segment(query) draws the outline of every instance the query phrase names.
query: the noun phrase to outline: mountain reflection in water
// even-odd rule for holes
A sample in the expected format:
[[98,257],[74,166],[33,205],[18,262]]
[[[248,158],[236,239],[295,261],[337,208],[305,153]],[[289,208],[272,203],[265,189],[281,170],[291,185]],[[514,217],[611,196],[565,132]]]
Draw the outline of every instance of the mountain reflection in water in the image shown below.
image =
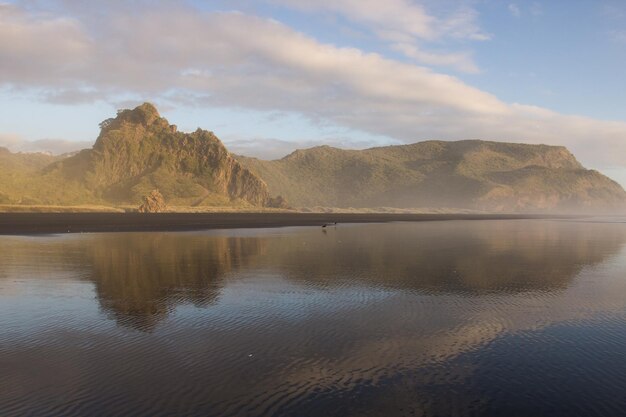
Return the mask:
[[0,383],[0,414],[114,414],[118,413],[224,415],[471,415],[476,413],[537,415],[602,414],[603,410],[626,411],[620,391],[626,389],[626,364],[605,362],[626,353],[624,313],[626,286],[620,278],[626,270],[622,251],[626,238],[626,224],[544,221],[455,221],[442,222],[348,225],[325,228],[298,228],[182,233],[123,233],[36,237],[4,237],[0,242],[0,368],[8,370]]

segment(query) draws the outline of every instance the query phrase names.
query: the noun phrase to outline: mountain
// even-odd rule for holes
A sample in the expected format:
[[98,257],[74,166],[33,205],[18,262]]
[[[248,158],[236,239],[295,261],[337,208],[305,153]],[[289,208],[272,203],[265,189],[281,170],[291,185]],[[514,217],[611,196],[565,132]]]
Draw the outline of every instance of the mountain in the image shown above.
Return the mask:
[[199,129],[192,133],[177,132],[176,127],[160,116],[156,108],[148,102],[131,110],[120,110],[115,118],[108,119],[101,123],[101,132],[92,149],[86,149],[72,156],[52,162],[31,178],[32,183],[43,184],[63,184],[73,191],[71,196],[65,195],[55,199],[53,194],[58,193],[60,189],[44,191],[35,186],[37,196],[31,196],[29,201],[46,204],[74,204],[81,203],[138,204],[142,197],[154,189],[159,189],[169,203],[176,205],[265,206],[271,202],[266,184],[235,160],[221,142],[212,132]]
[[50,186],[55,184],[40,180],[42,170],[54,162],[64,158],[66,156],[57,156],[41,153],[12,153],[4,147],[0,147],[0,204],[31,204],[40,202],[32,196],[40,195],[50,189]]
[[620,185],[596,171],[585,169],[568,150],[562,147],[491,142],[472,140],[453,142],[433,141],[360,150],[345,150],[324,146],[296,151],[280,160],[270,161],[232,155],[212,132],[199,129],[191,133],[178,132],[151,104],[145,103],[133,109],[120,110],[116,116],[100,123],[101,131],[93,147],[70,155],[56,156],[42,154],[14,153],[0,147],[0,204],[55,205],[95,204],[100,205],[138,205],[153,189],[158,189],[169,206],[276,207],[335,207],[374,208],[378,207],[474,209],[492,211],[560,211],[611,210],[625,203],[626,194]]
[[68,178],[83,177],[86,188],[94,191],[95,197],[112,202],[137,202],[152,190],[158,188],[168,201],[183,205],[198,205],[217,203],[223,205],[246,203],[257,206],[267,205],[269,194],[265,183],[235,160],[221,142],[212,132],[199,129],[192,133],[178,132],[175,125],[170,125],[167,120],[161,117],[153,105],[145,103],[132,110],[121,110],[115,118],[108,119],[101,123],[101,132],[92,149],[83,151],[77,155],[62,161],[52,168]]
[[391,207],[404,208],[427,207],[465,208],[495,211],[530,211],[611,209],[623,205],[626,200],[626,194],[620,185],[596,171],[585,169],[565,147],[506,143],[475,140],[453,141],[429,141],[406,145],[381,147],[362,150],[346,150],[325,146],[296,151],[279,160],[269,161],[239,156],[239,160],[268,184],[270,193],[283,195],[293,206],[362,207]]

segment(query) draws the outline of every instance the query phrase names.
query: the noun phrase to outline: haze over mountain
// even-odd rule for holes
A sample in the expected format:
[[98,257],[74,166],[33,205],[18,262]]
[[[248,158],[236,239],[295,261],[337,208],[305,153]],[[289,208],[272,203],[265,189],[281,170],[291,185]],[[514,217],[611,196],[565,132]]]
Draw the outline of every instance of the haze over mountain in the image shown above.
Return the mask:
[[44,185],[38,179],[43,168],[64,157],[40,153],[12,153],[6,148],[0,146],[0,203],[29,203],[28,196],[41,193],[40,185]]
[[382,147],[363,150],[346,150],[325,146],[296,151],[279,160],[271,161],[240,157],[240,161],[267,182],[271,193],[280,194],[293,204],[302,206],[319,205],[338,207],[444,207],[469,208],[496,211],[575,210],[618,206],[624,202],[626,195],[620,185],[596,171],[585,169],[565,147],[518,144],[472,140],[454,142],[428,141],[407,145]]
[[153,105],[145,103],[132,110],[120,110],[116,116],[101,123],[101,132],[93,147],[73,155],[13,154],[5,149],[1,149],[0,202],[7,204],[98,204],[117,205],[136,204],[153,189],[159,189],[168,203],[177,206],[259,207],[280,205],[282,195],[292,207],[380,208],[385,207],[418,209],[426,208],[470,209],[492,211],[561,211],[618,210],[626,201],[626,194],[620,185],[596,171],[585,169],[565,147],[519,144],[470,140],[453,142],[433,141],[360,150],[345,150],[324,146],[294,152],[280,160],[268,161],[232,155],[212,132],[199,129],[192,133],[182,133],[159,114]]

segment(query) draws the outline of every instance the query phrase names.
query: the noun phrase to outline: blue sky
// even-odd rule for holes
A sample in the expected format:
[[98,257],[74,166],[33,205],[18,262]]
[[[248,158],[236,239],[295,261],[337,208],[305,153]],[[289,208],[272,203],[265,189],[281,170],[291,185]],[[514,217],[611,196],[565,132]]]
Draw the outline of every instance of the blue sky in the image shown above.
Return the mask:
[[626,63],[626,3],[622,1],[560,0],[543,1],[457,0],[333,0],[132,1],[24,0],[0,3],[0,144],[16,150],[48,150],[60,152],[86,146],[98,136],[98,123],[121,108],[152,100],[169,120],[184,131],[202,127],[215,132],[233,151],[268,158],[280,157],[297,148],[324,144],[355,148],[438,139],[449,140],[475,138],[568,146],[585,165],[608,173],[626,185],[626,82],[622,73]]

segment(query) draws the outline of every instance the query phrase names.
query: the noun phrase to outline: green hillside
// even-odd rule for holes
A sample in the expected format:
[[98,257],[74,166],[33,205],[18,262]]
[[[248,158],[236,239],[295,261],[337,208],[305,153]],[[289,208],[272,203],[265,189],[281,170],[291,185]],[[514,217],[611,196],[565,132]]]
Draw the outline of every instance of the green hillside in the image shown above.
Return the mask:
[[77,204],[84,203],[88,200],[85,188],[81,185],[71,181],[66,181],[57,175],[47,173],[46,168],[57,161],[67,158],[69,155],[56,156],[40,153],[12,153],[4,148],[0,148],[0,204],[57,204],[62,201],[66,201],[70,204]]
[[291,204],[298,206],[419,208],[424,207],[468,208],[495,211],[523,211],[580,210],[616,207],[624,203],[626,194],[620,185],[596,171],[585,169],[566,148],[542,145],[532,145],[468,140],[455,142],[429,141],[407,145],[382,147],[363,150],[345,150],[324,146],[296,151],[280,160],[266,161],[254,158],[238,157],[242,163],[265,180],[271,193],[283,195]]

